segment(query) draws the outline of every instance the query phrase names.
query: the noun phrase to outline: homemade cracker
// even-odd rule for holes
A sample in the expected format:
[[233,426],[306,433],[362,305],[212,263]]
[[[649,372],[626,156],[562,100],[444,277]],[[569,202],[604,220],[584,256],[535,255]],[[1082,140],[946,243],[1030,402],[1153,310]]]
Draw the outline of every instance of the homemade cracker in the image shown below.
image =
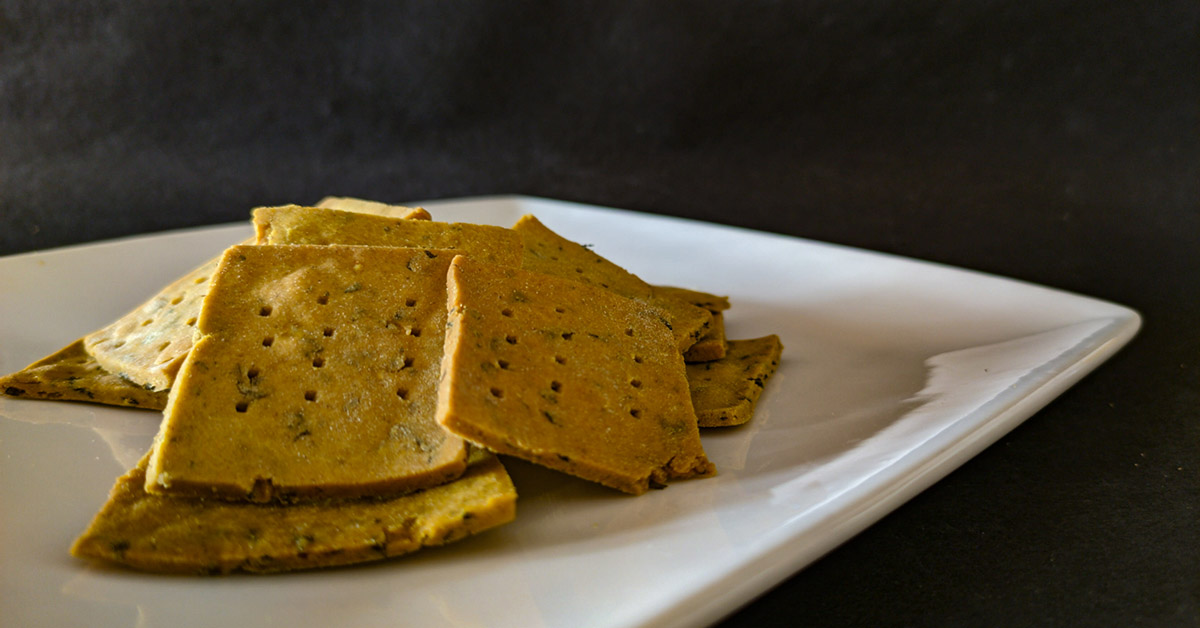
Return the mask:
[[396,492],[439,484],[460,474],[465,465],[466,444],[441,429],[435,421],[436,388],[446,314],[445,277],[453,252],[386,247],[242,245],[225,251],[197,322],[198,337],[174,384],[147,471],[146,492],[213,495],[257,500]]
[[515,266],[521,264],[521,237],[511,230],[494,226],[465,223],[450,223],[396,219],[330,209],[284,206],[255,209],[253,215],[258,244],[341,244],[423,248],[461,251],[488,263]]
[[87,335],[84,339],[85,348],[105,370],[153,390],[164,391],[170,388],[184,358],[191,348],[195,325],[202,301],[209,288],[209,281],[217,266],[219,258],[208,261],[169,285],[138,308],[104,328]]
[[713,312],[722,312],[729,309],[731,305],[728,297],[691,289],[673,286],[655,285],[652,290],[661,294],[670,296],[709,310]]
[[681,355],[658,310],[599,287],[524,270],[491,266],[460,255],[451,265],[448,282],[448,320],[438,404],[438,421],[449,431],[492,450],[514,456],[637,495],[672,480],[712,474],[715,470],[702,449]]
[[724,317],[722,312],[712,312],[712,323],[701,338],[684,353],[685,362],[706,362],[721,359],[727,354],[727,343],[725,333]]
[[227,502],[213,499],[168,498],[145,493],[145,461],[117,481],[105,505],[70,550],[74,556],[106,561],[152,572],[214,574],[237,571],[266,572],[334,566],[383,559],[458,540],[511,521],[515,517],[516,490],[500,462],[493,454],[473,449],[465,473],[455,481],[407,495],[385,499],[335,500],[289,505]]
[[512,227],[523,237],[524,249],[523,268],[608,289],[622,296],[652,305],[662,311],[664,321],[675,336],[677,350],[684,351],[698,340],[711,323],[711,313],[707,310],[693,305],[669,293],[657,291],[641,279],[582,245],[564,238],[551,230],[531,215],[525,215]]
[[684,355],[686,362],[701,362],[719,359],[724,356],[726,351],[723,312],[731,307],[728,297],[680,287],[653,285],[654,292],[682,300],[710,311],[713,316],[711,324],[695,344],[688,348]]
[[[200,304],[208,289],[208,283],[217,266],[219,257],[208,261],[168,286],[136,309],[105,327],[85,337],[85,348],[104,369],[153,390],[164,391],[170,388],[184,358],[191,349],[195,322],[199,315]],[[359,211],[387,212],[403,219],[426,220],[430,217],[426,210],[373,204],[361,207]]]
[[55,353],[36,362],[15,373],[0,377],[0,394],[20,398],[67,401],[81,401],[154,410],[161,410],[165,407],[167,396],[166,391],[152,391],[132,383],[103,369],[84,349],[84,341],[80,339]]
[[700,427],[717,427],[739,425],[749,421],[767,380],[777,369],[783,346],[776,334],[754,339],[728,341],[726,356],[720,360],[686,365],[687,376],[691,389],[691,397]]

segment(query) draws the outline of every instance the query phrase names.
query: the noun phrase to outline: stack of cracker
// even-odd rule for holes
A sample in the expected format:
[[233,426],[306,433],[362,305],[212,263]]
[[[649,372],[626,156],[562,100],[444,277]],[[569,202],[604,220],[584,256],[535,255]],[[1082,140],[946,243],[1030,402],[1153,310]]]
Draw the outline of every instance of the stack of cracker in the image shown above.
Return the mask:
[[71,549],[74,554],[152,571],[207,573],[301,569],[385,558],[461,538],[510,521],[515,517],[516,491],[496,454],[513,456],[632,494],[717,472],[700,443],[700,428],[744,424],[781,356],[778,337],[726,341],[723,315],[729,299],[701,292],[648,283],[527,215],[511,228],[435,222],[427,211],[331,197],[315,208],[288,206],[254,210],[256,236],[188,274],[119,321],[0,381],[4,394],[34,398],[76,400],[164,410],[160,429],[146,458],[117,482],[107,503]]

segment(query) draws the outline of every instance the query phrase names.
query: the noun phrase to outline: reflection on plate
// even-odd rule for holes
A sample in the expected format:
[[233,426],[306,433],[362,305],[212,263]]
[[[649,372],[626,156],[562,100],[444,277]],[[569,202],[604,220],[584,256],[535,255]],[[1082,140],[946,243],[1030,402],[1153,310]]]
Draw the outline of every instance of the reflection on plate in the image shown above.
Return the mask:
[[[713,622],[883,516],[1012,429],[1123,346],[1141,325],[1137,313],[1121,306],[1014,281],[811,241],[643,214],[523,197],[497,197],[425,204],[438,220],[508,225],[530,212],[562,235],[585,244],[650,281],[730,295],[727,330],[732,339],[779,333],[785,356],[750,424],[702,436],[720,475],[634,498],[513,460],[506,460],[520,493],[517,522],[462,542],[381,564],[287,575],[214,578],[162,577],[91,566],[69,558],[66,549],[100,506],[113,482],[149,444],[159,420],[154,412],[0,398],[0,557],[0,615],[14,625],[165,626],[256,625],[589,626],[696,626]],[[0,372],[16,370],[123,314],[180,274],[249,235],[245,224],[150,236],[0,259]]]

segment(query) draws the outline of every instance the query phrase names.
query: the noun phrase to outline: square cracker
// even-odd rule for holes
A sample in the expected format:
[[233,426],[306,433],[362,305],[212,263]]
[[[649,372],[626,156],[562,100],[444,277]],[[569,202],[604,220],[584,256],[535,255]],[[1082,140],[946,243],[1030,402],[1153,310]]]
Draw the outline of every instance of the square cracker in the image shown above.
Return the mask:
[[[192,344],[195,322],[199,314],[200,306],[220,257],[208,261],[166,287],[139,307],[107,326],[85,337],[85,348],[103,369],[156,391],[164,391],[170,388],[179,369]],[[429,214],[423,209],[381,205],[360,207],[359,211],[387,212],[403,219],[428,220]]]
[[258,244],[337,244],[406,247],[460,251],[489,263],[514,266],[521,261],[521,237],[510,229],[487,225],[394,219],[373,215],[329,209],[283,206],[258,208],[252,213]]
[[522,268],[607,289],[625,297],[654,306],[662,312],[663,321],[672,331],[676,339],[677,350],[684,351],[698,340],[711,323],[711,313],[667,292],[659,291],[635,275],[597,254],[589,248],[558,235],[531,215],[525,215],[512,227],[523,237],[524,251]]
[[745,424],[753,415],[755,407],[767,381],[777,368],[782,352],[782,345],[776,334],[754,339],[728,341],[726,356],[719,360],[687,365],[687,375],[691,390],[691,396],[700,427],[718,427]]
[[452,262],[448,280],[448,320],[438,404],[438,421],[449,431],[496,452],[511,455],[637,495],[671,480],[712,474],[715,470],[703,451],[681,359],[673,337],[655,309],[601,288],[519,269],[494,267],[460,255]]
[[396,492],[438,484],[457,476],[464,469],[465,443],[441,429],[435,421],[436,390],[445,318],[445,274],[453,253],[386,246],[233,246],[224,254],[197,322],[198,337],[173,387],[148,467],[146,491],[153,493],[198,494],[259,501]]
[[145,461],[116,482],[105,505],[70,550],[74,556],[111,562],[146,571],[172,573],[222,574],[236,571],[267,572],[335,566],[383,559],[455,541],[511,521],[515,515],[516,492],[506,471],[494,455],[474,449],[462,476],[455,481],[410,494],[384,499],[329,500],[302,504],[258,504],[159,496],[144,492]]
[[81,339],[15,373],[0,377],[0,394],[18,398],[69,401],[81,401],[161,411],[166,405],[167,393],[163,391],[152,391],[132,383],[103,369],[85,350]]

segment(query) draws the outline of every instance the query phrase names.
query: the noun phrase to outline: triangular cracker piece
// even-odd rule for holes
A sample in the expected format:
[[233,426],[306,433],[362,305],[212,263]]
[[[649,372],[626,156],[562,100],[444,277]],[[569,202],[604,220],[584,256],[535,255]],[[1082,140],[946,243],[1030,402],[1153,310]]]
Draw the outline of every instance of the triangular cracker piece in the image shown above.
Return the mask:
[[782,345],[776,334],[760,338],[728,341],[726,356],[719,360],[687,365],[687,375],[691,389],[691,396],[700,427],[718,427],[745,424],[753,415],[755,406],[769,377],[776,371],[782,352]]
[[387,246],[235,246],[225,252],[205,301],[197,327],[199,336],[173,387],[147,473],[148,493],[203,494],[258,500],[394,492],[442,483],[463,472],[466,444],[443,431],[435,421],[436,390],[445,318],[445,274],[453,253]]
[[625,297],[652,305],[662,311],[664,320],[675,336],[677,349],[682,352],[696,342],[711,323],[711,313],[707,310],[693,305],[673,295],[659,292],[641,279],[582,245],[564,238],[551,230],[531,215],[525,215],[512,228],[522,235],[525,249],[522,268],[605,288]]
[[711,474],[715,470],[704,454],[691,404],[681,355],[655,309],[597,287],[519,269],[492,267],[459,255],[451,266],[448,282],[449,314],[438,404],[438,421],[449,431],[492,450],[515,456],[636,495],[671,480]]
[[166,391],[149,391],[105,370],[85,351],[82,338],[55,353],[34,363],[15,373],[0,377],[0,394],[18,398],[69,401],[80,401],[153,410],[162,410],[166,403],[167,395]]
[[455,541],[513,520],[517,495],[508,474],[494,455],[475,449],[462,476],[455,481],[407,495],[385,499],[335,500],[290,505],[241,503],[148,495],[144,490],[144,462],[117,481],[105,505],[70,550],[74,556],[101,560],[151,572],[217,574],[239,571],[266,572],[336,566],[388,558]]
[[462,251],[488,263],[512,266],[519,265],[521,257],[521,237],[511,230],[489,225],[403,220],[330,209],[284,206],[259,208],[253,212],[258,244],[335,244],[408,247]]
[[[184,358],[191,349],[195,322],[199,314],[200,304],[208,289],[208,283],[215,270],[219,257],[206,262],[166,287],[138,308],[107,326],[85,337],[85,348],[104,369],[153,390],[164,391],[170,388]],[[423,209],[382,206],[383,208],[363,208],[369,211],[387,211],[399,214],[401,219],[428,220],[429,214]]]

